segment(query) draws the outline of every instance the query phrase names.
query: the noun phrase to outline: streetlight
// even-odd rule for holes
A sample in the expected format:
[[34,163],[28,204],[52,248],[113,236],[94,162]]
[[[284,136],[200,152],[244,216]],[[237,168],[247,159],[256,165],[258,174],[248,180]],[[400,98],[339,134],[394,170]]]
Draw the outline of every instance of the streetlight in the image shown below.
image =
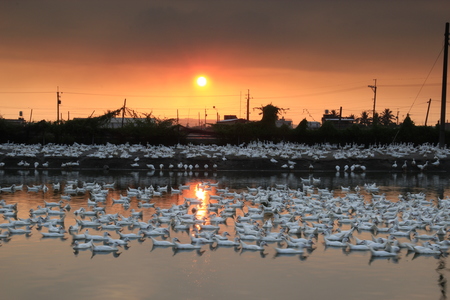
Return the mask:
[[219,122],[220,121],[220,117],[217,109],[214,105],[213,108],[214,109],[216,110],[217,122]]

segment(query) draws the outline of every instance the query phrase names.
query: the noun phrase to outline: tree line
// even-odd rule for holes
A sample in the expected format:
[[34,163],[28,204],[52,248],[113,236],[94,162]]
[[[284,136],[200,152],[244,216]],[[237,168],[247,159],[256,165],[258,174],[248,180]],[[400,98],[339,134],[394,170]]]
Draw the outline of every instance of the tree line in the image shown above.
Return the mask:
[[[368,112],[362,112],[360,117],[349,116],[356,121],[342,130],[337,128],[332,122],[326,121],[317,129],[309,129],[308,122],[305,118],[294,128],[284,125],[277,127],[276,122],[286,109],[269,104],[258,108],[262,116],[260,121],[225,125],[221,124],[214,124],[205,131],[212,138],[208,140],[217,144],[235,144],[248,143],[254,141],[293,142],[313,145],[319,143],[345,144],[352,143],[367,145],[375,144],[404,143],[420,144],[425,143],[438,143],[439,137],[439,124],[435,126],[416,126],[409,116],[399,122],[390,109],[385,109],[381,114],[375,114],[374,118],[370,118]],[[191,143],[196,141],[189,138],[189,130],[177,124],[176,119],[158,119],[149,114],[140,115],[134,114],[133,122],[127,122],[116,128],[109,126],[113,118],[119,119],[123,109],[109,111],[102,116],[84,118],[55,122],[48,121],[13,123],[0,117],[0,143],[8,142],[34,144],[38,143],[45,144],[49,143],[66,144],[80,143],[85,144],[104,144],[108,143],[119,144],[128,143],[133,144],[170,145]],[[446,142],[450,141],[450,134],[446,132]],[[335,110],[331,110],[331,115],[339,116]]]

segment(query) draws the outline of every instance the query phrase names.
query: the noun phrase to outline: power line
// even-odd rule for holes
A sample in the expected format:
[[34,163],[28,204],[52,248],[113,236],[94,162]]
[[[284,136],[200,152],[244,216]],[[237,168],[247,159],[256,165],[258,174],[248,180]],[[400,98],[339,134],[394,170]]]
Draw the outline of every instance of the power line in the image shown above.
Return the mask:
[[[423,87],[424,85],[424,83],[418,83],[416,84],[396,84],[398,85],[391,84],[393,85],[388,84],[378,85],[378,87],[385,87],[389,88],[396,87],[406,87],[404,88],[410,87],[414,87],[419,86]],[[442,84],[438,83],[430,83],[425,86],[439,86]]]
[[97,96],[118,97],[126,97],[147,98],[199,98],[220,97],[237,97],[240,95],[176,95],[172,96],[162,95],[140,95],[118,94],[108,94],[92,93],[70,92],[65,92],[66,94],[83,95]]
[[443,46],[432,66],[424,81],[419,90],[410,107],[408,111],[408,115],[409,114],[417,99],[420,93],[425,85],[425,84],[434,68],[439,58],[444,50],[444,46]]
[[32,92],[16,91],[10,92],[0,91],[0,94],[53,94],[54,92],[55,91],[51,92],[42,92],[44,91],[38,92]]
[[365,88],[361,86],[362,87],[356,87],[344,89],[329,91],[319,92],[306,94],[294,95],[286,96],[282,96],[262,97],[258,97],[258,99],[272,99],[291,98],[308,97],[310,96],[323,95],[336,93],[350,91],[357,90]]

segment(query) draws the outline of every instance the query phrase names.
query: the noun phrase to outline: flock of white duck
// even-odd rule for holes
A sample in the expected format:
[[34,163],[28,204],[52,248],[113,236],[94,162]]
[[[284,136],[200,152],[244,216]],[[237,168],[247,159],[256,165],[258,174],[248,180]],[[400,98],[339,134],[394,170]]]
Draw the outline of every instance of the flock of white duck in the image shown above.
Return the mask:
[[[220,162],[232,158],[253,158],[266,159],[282,169],[296,169],[298,160],[305,159],[311,161],[309,168],[314,169],[314,163],[326,159],[336,159],[336,171],[365,171],[365,165],[343,165],[340,161],[351,159],[361,160],[375,158],[388,159],[392,161],[392,169],[407,169],[423,171],[427,168],[439,166],[440,160],[448,158],[450,149],[440,148],[436,145],[426,144],[416,146],[407,143],[384,145],[372,145],[368,147],[354,144],[340,145],[321,144],[311,145],[292,143],[253,142],[247,144],[222,146],[216,145],[191,145],[159,146],[135,144],[127,144],[115,145],[111,144],[101,145],[86,145],[82,144],[64,145],[50,144],[44,145],[38,144],[32,145],[8,143],[0,144],[0,167],[8,167],[1,157],[11,157],[22,158],[14,167],[25,168],[55,168],[76,167],[80,166],[80,160],[91,158],[102,159],[118,158],[130,160],[129,168],[154,169],[194,170],[215,169],[220,166]],[[173,163],[159,164],[143,163],[143,159],[174,159]],[[202,165],[190,164],[188,160],[196,158],[208,159],[212,163]],[[49,165],[50,158],[59,158],[72,159],[61,163],[60,167],[53,163]],[[417,162],[412,157],[416,157],[421,162]]]
[[[74,252],[89,250],[93,253],[111,253],[117,256],[134,241],[152,240],[153,247],[171,248],[175,251],[197,251],[198,255],[209,249],[214,250],[220,247],[232,248],[238,251],[255,251],[264,256],[270,247],[278,255],[291,255],[305,258],[320,246],[340,248],[346,253],[354,251],[367,251],[374,258],[383,257],[397,260],[402,254],[431,255],[438,257],[447,253],[450,245],[447,232],[450,227],[450,198],[430,200],[423,193],[399,195],[398,199],[387,199],[375,184],[367,184],[361,187],[342,187],[337,196],[334,191],[319,188],[305,180],[303,188],[294,190],[284,185],[262,188],[248,188],[242,191],[233,191],[227,188],[220,188],[218,183],[204,182],[173,187],[158,187],[128,188],[125,195],[121,195],[119,199],[113,199],[110,193],[115,183],[106,184],[66,181],[64,188],[59,184],[32,186],[14,185],[1,189],[2,193],[23,192],[44,193],[50,190],[60,194],[61,200],[57,202],[45,202],[29,211],[29,218],[18,218],[18,204],[0,200],[0,212],[6,220],[0,224],[0,238],[5,245],[16,235],[40,234],[44,238],[71,239]],[[175,194],[183,204],[162,207],[155,206],[156,198]],[[90,194],[87,202],[77,210],[71,209],[71,196]],[[185,198],[182,193],[196,189],[196,197]],[[71,226],[65,226],[67,216],[73,217]],[[116,212],[119,207],[121,213],[107,213],[112,207]],[[150,216],[147,221],[143,216]]]

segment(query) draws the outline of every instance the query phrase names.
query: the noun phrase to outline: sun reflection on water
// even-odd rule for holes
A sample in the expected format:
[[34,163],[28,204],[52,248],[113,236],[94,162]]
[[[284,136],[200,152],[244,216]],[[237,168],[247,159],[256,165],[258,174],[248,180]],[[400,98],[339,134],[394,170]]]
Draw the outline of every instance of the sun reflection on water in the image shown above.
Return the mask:
[[196,184],[195,187],[195,195],[197,199],[201,201],[202,202],[197,203],[195,207],[197,211],[197,219],[201,220],[202,219],[206,219],[208,215],[207,206],[207,194],[203,187],[201,189],[200,184]]

